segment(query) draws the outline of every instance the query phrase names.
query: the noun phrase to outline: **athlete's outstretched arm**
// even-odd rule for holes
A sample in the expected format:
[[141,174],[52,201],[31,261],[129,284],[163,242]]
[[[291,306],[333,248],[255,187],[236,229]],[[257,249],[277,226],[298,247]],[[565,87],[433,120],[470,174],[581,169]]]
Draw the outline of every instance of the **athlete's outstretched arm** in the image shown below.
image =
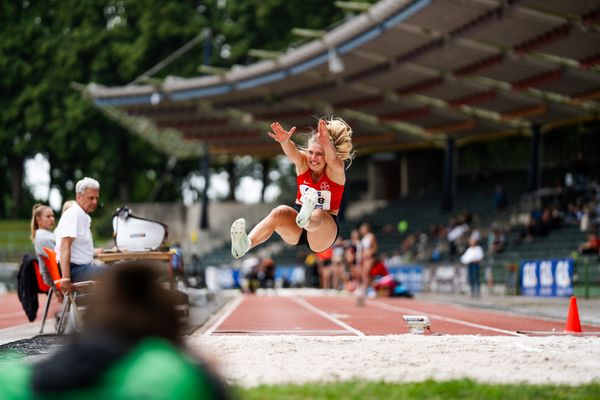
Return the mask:
[[271,124],[271,128],[274,133],[268,132],[268,135],[281,144],[284,153],[296,167],[297,170],[301,168],[305,159],[304,154],[300,151],[296,147],[295,143],[290,140],[296,129],[295,127],[291,127],[290,131],[287,131],[277,122]]
[[331,141],[327,127],[327,121],[324,119],[320,119],[318,124],[318,128],[317,132],[316,137],[317,142],[323,147],[327,164],[331,169],[333,171],[337,173],[344,173],[344,162],[339,158],[338,158],[336,150]]

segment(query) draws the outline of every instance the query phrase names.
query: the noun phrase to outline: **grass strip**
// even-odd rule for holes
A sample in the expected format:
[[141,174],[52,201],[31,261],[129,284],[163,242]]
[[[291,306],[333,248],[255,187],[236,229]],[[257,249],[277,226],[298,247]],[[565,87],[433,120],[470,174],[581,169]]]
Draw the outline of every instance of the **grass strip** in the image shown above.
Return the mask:
[[598,399],[600,394],[600,383],[594,383],[576,386],[543,384],[544,385],[522,384],[500,384],[480,383],[467,379],[439,382],[430,380],[416,383],[397,383],[354,381],[331,383],[313,383],[302,385],[263,385],[253,388],[236,388],[235,392],[239,400],[254,400],[283,399],[287,400],[330,399],[349,399],[363,400],[396,399],[465,400],[473,399],[532,400],[548,399],[559,400],[571,400]]

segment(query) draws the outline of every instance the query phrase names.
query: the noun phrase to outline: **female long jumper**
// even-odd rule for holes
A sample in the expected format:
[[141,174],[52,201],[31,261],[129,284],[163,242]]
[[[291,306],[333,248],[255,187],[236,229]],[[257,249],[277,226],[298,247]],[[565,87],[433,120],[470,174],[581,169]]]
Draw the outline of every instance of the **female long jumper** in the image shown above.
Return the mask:
[[254,227],[250,233],[246,235],[246,222],[244,218],[237,219],[231,226],[231,250],[233,257],[240,258],[252,248],[266,241],[274,232],[278,233],[285,242],[294,245],[307,244],[312,251],[319,252],[327,249],[332,246],[339,233],[339,227],[337,223],[337,215],[339,211],[346,178],[345,173],[345,161],[351,161],[354,155],[352,149],[352,131],[349,125],[339,118],[332,118],[328,120],[320,119],[317,131],[311,134],[306,149],[298,148],[290,139],[296,130],[293,126],[288,132],[277,122],[270,125],[273,132],[268,135],[281,144],[284,153],[295,165],[297,177],[297,194],[294,207],[281,205],[272,210],[265,218]]

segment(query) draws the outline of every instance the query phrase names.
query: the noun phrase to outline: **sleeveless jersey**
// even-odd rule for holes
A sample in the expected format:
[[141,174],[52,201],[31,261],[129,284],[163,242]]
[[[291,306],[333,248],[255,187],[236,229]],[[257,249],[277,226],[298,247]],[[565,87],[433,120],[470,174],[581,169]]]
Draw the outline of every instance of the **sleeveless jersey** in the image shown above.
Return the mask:
[[297,176],[297,195],[296,199],[297,203],[301,203],[300,199],[303,193],[310,187],[316,189],[319,197],[318,202],[315,208],[320,208],[329,211],[335,211],[339,210],[345,185],[341,185],[334,182],[323,172],[318,182],[313,182],[312,177],[312,173],[309,168],[305,173]]

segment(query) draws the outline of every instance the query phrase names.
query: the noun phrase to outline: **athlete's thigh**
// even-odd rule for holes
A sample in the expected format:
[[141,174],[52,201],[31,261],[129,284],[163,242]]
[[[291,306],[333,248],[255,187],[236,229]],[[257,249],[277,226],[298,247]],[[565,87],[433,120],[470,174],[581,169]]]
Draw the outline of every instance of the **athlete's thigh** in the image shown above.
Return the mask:
[[281,211],[285,213],[286,217],[281,219],[277,225],[275,231],[286,243],[294,245],[298,243],[303,230],[296,225],[295,218],[298,213],[296,210],[291,207],[287,206],[281,206]]
[[338,228],[336,223],[332,216],[326,212],[321,214],[323,219],[320,228],[314,231],[307,231],[307,237],[308,243],[311,249],[316,252],[324,251],[333,245],[338,232]]

